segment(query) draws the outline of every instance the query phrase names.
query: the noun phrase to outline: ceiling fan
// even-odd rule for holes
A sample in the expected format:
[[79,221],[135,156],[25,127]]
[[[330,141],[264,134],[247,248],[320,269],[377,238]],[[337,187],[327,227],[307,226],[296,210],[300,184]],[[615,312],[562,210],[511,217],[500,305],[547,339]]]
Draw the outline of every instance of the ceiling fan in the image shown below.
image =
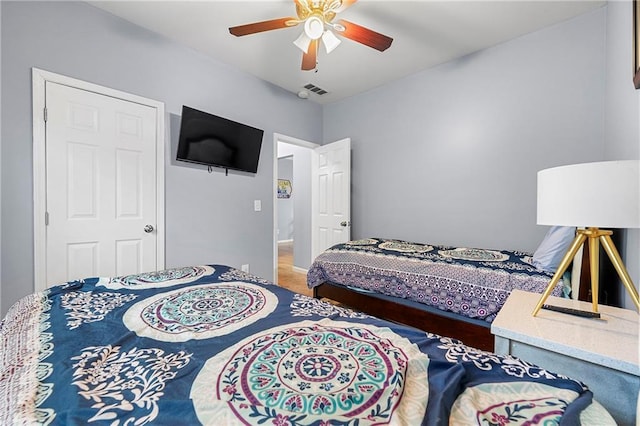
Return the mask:
[[302,70],[312,70],[316,68],[317,62],[317,52],[321,40],[328,54],[332,51],[342,42],[334,33],[383,52],[389,47],[394,39],[346,20],[341,19],[335,22],[336,15],[351,6],[356,0],[294,0],[296,7],[297,18],[293,17],[287,17],[241,25],[229,28],[230,33],[238,37],[261,32],[291,27],[303,24],[305,29],[293,43],[303,51]]

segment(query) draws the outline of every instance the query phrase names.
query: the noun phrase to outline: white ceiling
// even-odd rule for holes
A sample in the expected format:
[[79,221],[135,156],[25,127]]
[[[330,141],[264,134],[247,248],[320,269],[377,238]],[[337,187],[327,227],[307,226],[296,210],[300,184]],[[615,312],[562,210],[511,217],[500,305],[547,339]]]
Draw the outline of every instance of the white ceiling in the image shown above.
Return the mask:
[[302,30],[300,26],[238,37],[229,34],[228,27],[254,22],[295,15],[295,6],[292,0],[272,0],[250,1],[237,0],[233,1],[106,1],[90,3],[124,19],[167,37],[222,62],[229,64],[296,94],[309,82],[329,92],[321,96],[312,93],[308,99],[323,104],[351,96],[425,69],[565,20],[607,4],[603,1],[574,0],[568,1],[443,1],[425,0],[419,1],[361,0],[340,14],[338,18],[343,18],[391,37],[395,40],[388,50],[381,52],[346,39],[328,56],[322,48],[318,54],[318,71],[300,71],[302,53],[293,43]]

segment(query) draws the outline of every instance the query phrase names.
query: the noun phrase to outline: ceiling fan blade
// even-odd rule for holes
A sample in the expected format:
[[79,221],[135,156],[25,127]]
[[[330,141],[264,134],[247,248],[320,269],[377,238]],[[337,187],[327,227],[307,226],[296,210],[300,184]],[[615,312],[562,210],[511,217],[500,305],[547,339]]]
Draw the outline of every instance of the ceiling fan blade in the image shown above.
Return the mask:
[[337,22],[344,27],[344,31],[337,32],[338,34],[355,41],[380,51],[384,51],[391,46],[393,39],[389,37],[369,29],[345,20],[341,20]]
[[356,0],[342,0],[341,3],[341,5],[337,8],[333,10],[336,14],[337,13],[341,12],[348,8],[352,5],[358,1]]
[[311,42],[307,53],[303,53],[302,64],[301,69],[306,71],[315,69],[316,67],[318,40],[311,40]]
[[287,23],[291,21],[296,21],[296,18],[290,17],[285,17],[271,20],[258,22],[232,27],[229,28],[229,32],[233,35],[238,36],[243,36],[271,30],[286,28],[297,25],[297,23],[293,25]]

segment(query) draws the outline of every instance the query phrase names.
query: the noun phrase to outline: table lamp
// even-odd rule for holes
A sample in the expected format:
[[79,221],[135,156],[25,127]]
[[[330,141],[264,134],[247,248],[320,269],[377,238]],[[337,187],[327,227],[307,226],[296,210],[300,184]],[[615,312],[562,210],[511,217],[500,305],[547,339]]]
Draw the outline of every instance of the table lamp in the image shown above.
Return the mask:
[[543,294],[533,312],[533,317],[537,314],[583,244],[588,240],[591,283],[592,311],[598,315],[599,243],[602,245],[636,306],[640,311],[640,301],[638,293],[610,236],[613,232],[600,228],[640,228],[640,160],[625,160],[577,164],[546,169],[538,172],[537,209],[537,224],[542,225],[578,226],[575,238],[560,263],[557,270]]

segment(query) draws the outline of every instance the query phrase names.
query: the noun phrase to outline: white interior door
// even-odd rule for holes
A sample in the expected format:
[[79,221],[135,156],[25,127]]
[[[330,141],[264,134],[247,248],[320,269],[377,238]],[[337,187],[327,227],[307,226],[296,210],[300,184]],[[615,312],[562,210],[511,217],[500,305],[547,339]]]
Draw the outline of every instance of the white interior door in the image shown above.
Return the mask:
[[346,138],[314,149],[312,161],[312,253],[314,258],[327,248],[335,244],[349,241],[351,237],[350,232],[351,227],[350,216],[350,172],[351,168],[350,139]]
[[45,85],[46,95],[46,119],[45,128],[46,150],[46,286],[84,277],[122,275],[155,270],[165,265],[158,265],[158,219],[156,154],[157,146],[157,109],[150,106],[47,81]]

